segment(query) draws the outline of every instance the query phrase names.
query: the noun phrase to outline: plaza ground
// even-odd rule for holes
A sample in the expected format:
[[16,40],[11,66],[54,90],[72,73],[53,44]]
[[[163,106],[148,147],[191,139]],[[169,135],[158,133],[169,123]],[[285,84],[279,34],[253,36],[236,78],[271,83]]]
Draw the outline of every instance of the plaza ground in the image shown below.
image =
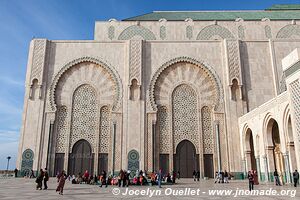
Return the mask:
[[[77,185],[73,185],[67,180],[63,196],[58,195],[55,191],[57,183],[55,178],[50,178],[48,190],[35,190],[35,180],[31,179],[17,178],[18,179],[10,178],[6,179],[2,178],[0,181],[0,199],[5,200],[12,199],[10,200],[21,199],[106,199],[162,199],[160,200],[169,199],[242,199],[261,199],[265,200],[288,199],[300,199],[300,187],[295,188],[291,185],[279,186],[275,186],[272,184],[261,184],[255,187],[255,189],[268,191],[271,188],[275,190],[279,193],[285,190],[290,190],[288,195],[283,196],[279,195],[255,196],[238,196],[235,198],[233,194],[237,188],[248,190],[248,181],[234,180],[227,184],[214,184],[213,180],[202,180],[199,182],[195,182],[191,179],[180,179],[176,185],[164,185],[161,190],[161,194],[149,197],[149,191],[154,191],[158,190],[158,186],[129,186],[128,190],[135,191],[139,191],[144,190],[144,193],[148,191],[148,195],[121,195],[123,194],[114,195],[113,192],[118,192],[118,188],[120,193],[125,193],[127,188],[119,188],[116,186],[108,186],[108,188],[101,188],[97,186],[81,184]],[[177,195],[166,195],[165,192],[172,192],[185,191],[185,193],[193,190],[195,191],[200,188],[200,192],[198,196],[185,195],[181,196]],[[209,195],[209,190],[231,190],[233,191],[231,195]],[[291,190],[296,190],[296,193],[295,197],[291,197]]]

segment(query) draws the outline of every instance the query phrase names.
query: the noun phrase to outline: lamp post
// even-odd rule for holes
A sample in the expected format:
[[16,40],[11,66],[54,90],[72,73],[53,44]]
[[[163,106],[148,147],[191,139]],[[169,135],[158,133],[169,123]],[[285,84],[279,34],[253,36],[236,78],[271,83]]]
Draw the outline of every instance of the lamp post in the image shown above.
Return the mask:
[[9,160],[11,159],[11,156],[8,156],[7,159],[8,160],[7,165],[7,177],[8,175],[9,164]]

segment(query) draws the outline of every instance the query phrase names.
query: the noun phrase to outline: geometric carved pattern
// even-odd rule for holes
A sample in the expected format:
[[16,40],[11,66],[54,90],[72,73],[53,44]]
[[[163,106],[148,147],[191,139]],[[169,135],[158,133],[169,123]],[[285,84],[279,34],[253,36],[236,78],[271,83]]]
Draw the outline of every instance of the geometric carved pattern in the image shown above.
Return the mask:
[[[240,80],[241,82],[240,75],[240,64],[238,48],[238,41],[232,40],[228,40],[227,43],[228,58],[229,72],[229,80],[231,85],[232,80],[235,79]],[[239,84],[241,84],[240,82]]]
[[[117,111],[121,105],[122,93],[122,85],[121,80],[116,70],[105,63],[98,59],[93,57],[89,57],[85,56],[74,60],[68,63],[61,68],[56,74],[51,83],[48,93],[48,106],[51,111],[56,111],[57,104],[62,105],[67,105],[67,104],[56,102],[62,98],[61,92],[65,92],[64,97],[71,92],[74,92],[69,90],[75,85],[83,82],[90,81],[100,90],[100,100],[103,100],[109,102],[109,104],[113,103],[112,110]],[[102,92],[106,93],[104,98]],[[81,69],[77,69],[81,67]]]
[[222,38],[223,39],[233,39],[234,37],[230,31],[228,29],[218,25],[210,25],[202,29],[199,33],[197,37],[197,40],[209,40],[213,38],[214,36],[218,36]]
[[115,28],[113,26],[109,26],[108,31],[108,38],[112,40],[115,36]]
[[68,122],[67,118],[68,116],[67,107],[65,106],[60,106],[58,109],[57,129],[56,146],[56,153],[65,153],[66,149],[67,134],[68,126]]
[[40,85],[42,83],[42,79],[43,75],[42,74],[44,66],[45,58],[46,46],[46,42],[48,42],[44,39],[35,39],[34,42],[33,59],[32,63],[31,76],[31,81],[34,79],[38,79]]
[[156,71],[152,77],[150,84],[149,93],[149,99],[152,109],[156,110],[158,105],[168,105],[171,100],[170,97],[173,88],[175,88],[180,82],[184,82],[193,85],[197,90],[198,95],[199,93],[200,102],[207,105],[215,106],[214,109],[217,110],[221,105],[222,107],[223,97],[222,86],[219,78],[215,71],[208,65],[191,58],[187,57],[179,57],[169,61],[164,64]]
[[217,97],[218,95],[215,80],[211,78],[207,71],[192,64],[184,62],[180,62],[182,63],[177,63],[164,70],[160,75],[156,82],[154,91],[155,103],[158,105],[169,105],[171,101],[172,90],[180,83],[186,83],[190,85],[193,85],[196,90],[197,94],[201,94],[199,96],[201,104],[206,105],[214,105],[217,101]]
[[87,140],[91,145],[94,153],[94,151],[96,140],[95,135],[96,137],[97,111],[97,94],[94,88],[89,85],[85,84],[78,87],[75,91],[73,95],[72,117],[72,121],[70,141],[70,152],[75,143],[81,139]]
[[126,29],[122,31],[118,38],[118,40],[129,40],[136,36],[140,36],[141,37],[145,40],[156,40],[156,38],[154,34],[148,29],[144,27],[135,25],[133,25],[126,28]]
[[141,73],[142,55],[142,40],[130,40],[130,56],[129,79],[130,83],[128,84],[131,84],[131,80],[135,78],[136,79],[137,79],[139,85],[141,82]]
[[208,106],[204,106],[201,110],[202,125],[203,139],[203,153],[206,154],[213,154],[214,152],[214,144],[211,122],[212,124],[211,117],[211,112]]
[[194,144],[198,152],[199,137],[198,128],[198,119],[197,98],[197,94],[191,86],[185,84],[181,84],[175,88],[172,96],[173,118],[173,122],[174,152],[178,144],[185,139],[188,140]]
[[271,27],[268,25],[266,25],[265,28],[265,34],[266,38],[271,39],[272,37]]
[[298,38],[299,40],[300,36],[300,25],[289,24],[291,25],[287,25],[282,28],[281,28],[277,34],[276,38],[292,38],[296,39]]
[[192,39],[193,35],[193,27],[189,25],[189,26],[186,27],[186,36],[188,39]]
[[245,31],[243,26],[241,24],[238,28],[238,35],[239,39],[244,39],[245,37]]
[[160,37],[163,41],[166,37],[166,27],[164,26],[160,26]]
[[33,151],[31,149],[27,149],[23,152],[22,156],[21,171],[22,176],[23,175],[30,175],[33,165],[33,161],[34,155]]
[[167,109],[165,106],[161,106],[158,110],[159,126],[159,149],[160,153],[164,154],[168,154],[170,149],[170,141],[169,126],[169,121]]
[[298,141],[300,142],[300,108],[300,89],[299,80],[295,80],[289,85],[291,92],[291,96],[292,106],[294,110],[295,122],[296,133],[298,137]]
[[116,83],[113,78],[110,72],[103,67],[96,64],[87,62],[77,64],[68,70],[61,76],[56,88],[55,101],[58,105],[71,105],[69,94],[71,94],[75,91],[76,87],[85,83],[90,83],[94,86],[92,87],[97,88],[100,104],[112,104],[117,97],[117,87]]
[[100,113],[100,147],[99,145],[100,152],[98,153],[109,153],[109,151],[111,144],[110,124],[111,119],[110,118],[110,111],[108,107],[109,106],[105,106],[101,108]]

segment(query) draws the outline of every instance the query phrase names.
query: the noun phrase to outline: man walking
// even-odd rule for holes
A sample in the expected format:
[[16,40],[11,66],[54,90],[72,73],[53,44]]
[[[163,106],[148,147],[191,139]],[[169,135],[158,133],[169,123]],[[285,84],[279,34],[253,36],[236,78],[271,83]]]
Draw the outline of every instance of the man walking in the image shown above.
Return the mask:
[[274,175],[273,173],[275,180],[275,182],[277,186],[281,186],[278,173],[276,167],[274,173]]
[[298,182],[299,178],[299,174],[297,170],[296,169],[293,173],[294,185],[294,187],[297,187]]
[[249,185],[249,189],[250,191],[254,189],[254,175],[252,171],[249,171],[248,174]]
[[49,180],[49,175],[47,171],[47,168],[45,168],[44,173],[44,181],[43,179],[44,183],[44,190],[47,190],[48,188],[47,183]]

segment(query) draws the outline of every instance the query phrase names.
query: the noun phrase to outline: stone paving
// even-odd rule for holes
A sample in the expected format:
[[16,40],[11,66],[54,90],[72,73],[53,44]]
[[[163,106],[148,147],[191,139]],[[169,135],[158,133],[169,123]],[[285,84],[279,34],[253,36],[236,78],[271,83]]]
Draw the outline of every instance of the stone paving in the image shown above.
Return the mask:
[[[248,189],[248,182],[238,180],[232,181],[228,184],[214,184],[212,180],[202,180],[199,182],[195,182],[190,179],[180,179],[176,185],[163,185],[160,191],[157,186],[129,186],[130,193],[137,192],[144,192],[144,195],[121,195],[125,193],[127,188],[119,188],[116,186],[108,186],[108,188],[101,188],[97,186],[81,184],[77,185],[72,185],[68,180],[65,186],[64,195],[62,196],[55,192],[56,184],[57,184],[55,178],[50,178],[48,190],[36,190],[34,179],[15,178],[9,178],[7,179],[0,179],[0,200],[32,199],[38,199],[36,200],[44,199],[48,200],[53,199],[129,199],[162,199],[160,200],[170,199],[174,200],[179,199],[183,200],[196,199],[257,199],[267,200],[288,199],[300,199],[300,187],[295,188],[291,185],[279,186],[275,186],[272,184],[261,184],[255,187],[256,190],[263,191],[272,191],[279,194],[273,195],[257,196],[259,195],[239,196],[233,198],[237,188],[242,189]],[[232,190],[231,195],[209,195],[209,192],[214,190],[224,191],[227,190]],[[281,196],[279,192],[289,192],[288,195]],[[117,195],[112,193],[122,193]],[[168,194],[174,191],[174,194]],[[150,197],[152,193],[154,193],[152,197]],[[179,195],[181,191],[182,195]]]

